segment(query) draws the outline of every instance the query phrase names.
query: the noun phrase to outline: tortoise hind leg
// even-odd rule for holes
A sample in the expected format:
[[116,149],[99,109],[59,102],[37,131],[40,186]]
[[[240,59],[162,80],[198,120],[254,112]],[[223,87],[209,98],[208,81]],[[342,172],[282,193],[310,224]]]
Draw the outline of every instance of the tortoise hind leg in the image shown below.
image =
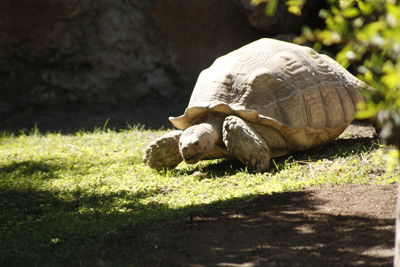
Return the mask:
[[226,118],[223,124],[223,140],[227,148],[231,155],[239,160],[253,171],[265,171],[269,165],[271,157],[271,152],[267,145],[261,136],[249,126],[250,125],[240,118],[232,115]]
[[159,138],[150,144],[146,149],[145,155],[143,159],[144,163],[157,170],[161,170],[165,168],[174,168],[183,160],[179,152],[179,139],[181,135],[182,131],[178,130],[175,130],[164,135]]

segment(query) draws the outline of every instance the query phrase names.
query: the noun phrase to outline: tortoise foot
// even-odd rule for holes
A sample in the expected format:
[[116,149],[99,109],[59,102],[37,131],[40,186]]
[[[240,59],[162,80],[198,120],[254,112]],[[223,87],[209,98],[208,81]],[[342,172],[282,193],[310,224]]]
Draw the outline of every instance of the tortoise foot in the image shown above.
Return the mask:
[[175,130],[164,135],[150,144],[146,149],[145,154],[143,161],[145,163],[151,167],[157,170],[161,170],[167,168],[174,168],[183,160],[179,152],[179,139],[181,135],[182,131],[178,130]]
[[271,156],[271,153],[263,139],[243,120],[236,116],[228,116],[225,120],[223,126],[223,140],[227,148],[231,155],[239,160],[244,164],[252,171],[259,172],[264,171],[268,168]]

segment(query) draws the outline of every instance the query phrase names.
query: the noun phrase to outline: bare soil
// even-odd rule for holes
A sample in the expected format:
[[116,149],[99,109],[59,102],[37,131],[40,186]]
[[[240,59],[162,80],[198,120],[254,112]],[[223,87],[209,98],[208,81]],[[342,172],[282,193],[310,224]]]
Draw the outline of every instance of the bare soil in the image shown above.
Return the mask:
[[158,261],[151,263],[157,266],[321,266],[392,266],[394,238],[396,186],[356,185],[345,185],[336,187],[322,186],[300,191],[274,194],[243,202],[235,208],[207,216],[199,216],[186,220],[168,223],[157,229],[153,230],[152,235],[155,239],[154,248]]

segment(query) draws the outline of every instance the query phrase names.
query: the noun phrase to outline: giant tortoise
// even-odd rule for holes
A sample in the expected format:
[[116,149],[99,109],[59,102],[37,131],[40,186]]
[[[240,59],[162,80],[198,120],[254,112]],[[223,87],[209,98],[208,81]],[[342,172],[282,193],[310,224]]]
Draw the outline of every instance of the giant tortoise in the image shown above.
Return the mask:
[[175,168],[183,159],[186,163],[193,164],[201,160],[228,157],[236,158],[253,170],[262,171],[267,170],[271,158],[281,156],[294,151],[304,150],[327,143],[339,136],[354,119],[357,103],[364,101],[360,91],[366,85],[329,57],[318,53],[311,48],[273,39],[264,38],[253,42],[217,59],[210,67],[202,71],[193,90],[188,106],[182,116],[168,118],[178,130],[170,132],[151,143],[146,149],[144,162],[154,169]]

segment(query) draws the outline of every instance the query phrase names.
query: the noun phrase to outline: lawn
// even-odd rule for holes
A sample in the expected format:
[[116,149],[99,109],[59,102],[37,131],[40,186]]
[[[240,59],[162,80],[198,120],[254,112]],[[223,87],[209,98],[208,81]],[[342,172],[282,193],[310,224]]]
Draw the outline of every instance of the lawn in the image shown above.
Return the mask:
[[[141,162],[145,147],[150,141],[166,132],[162,130],[145,130],[138,127],[120,131],[103,129],[66,135],[59,133],[41,133],[37,130],[16,135],[2,133],[0,140],[0,266],[35,265],[100,265],[99,260],[109,254],[122,255],[128,253],[123,242],[119,245],[114,239],[128,229],[146,230],[160,222],[192,217],[234,205],[240,205],[241,201],[279,192],[286,192],[323,184],[337,185],[344,184],[390,184],[396,182],[399,176],[399,168],[388,172],[383,153],[389,149],[382,146],[373,138],[346,133],[338,140],[324,147],[274,159],[270,172],[250,174],[243,165],[232,159],[207,161],[194,165],[180,164],[176,169],[158,173]],[[151,257],[146,251],[146,235],[141,235],[133,245],[142,257]]]

